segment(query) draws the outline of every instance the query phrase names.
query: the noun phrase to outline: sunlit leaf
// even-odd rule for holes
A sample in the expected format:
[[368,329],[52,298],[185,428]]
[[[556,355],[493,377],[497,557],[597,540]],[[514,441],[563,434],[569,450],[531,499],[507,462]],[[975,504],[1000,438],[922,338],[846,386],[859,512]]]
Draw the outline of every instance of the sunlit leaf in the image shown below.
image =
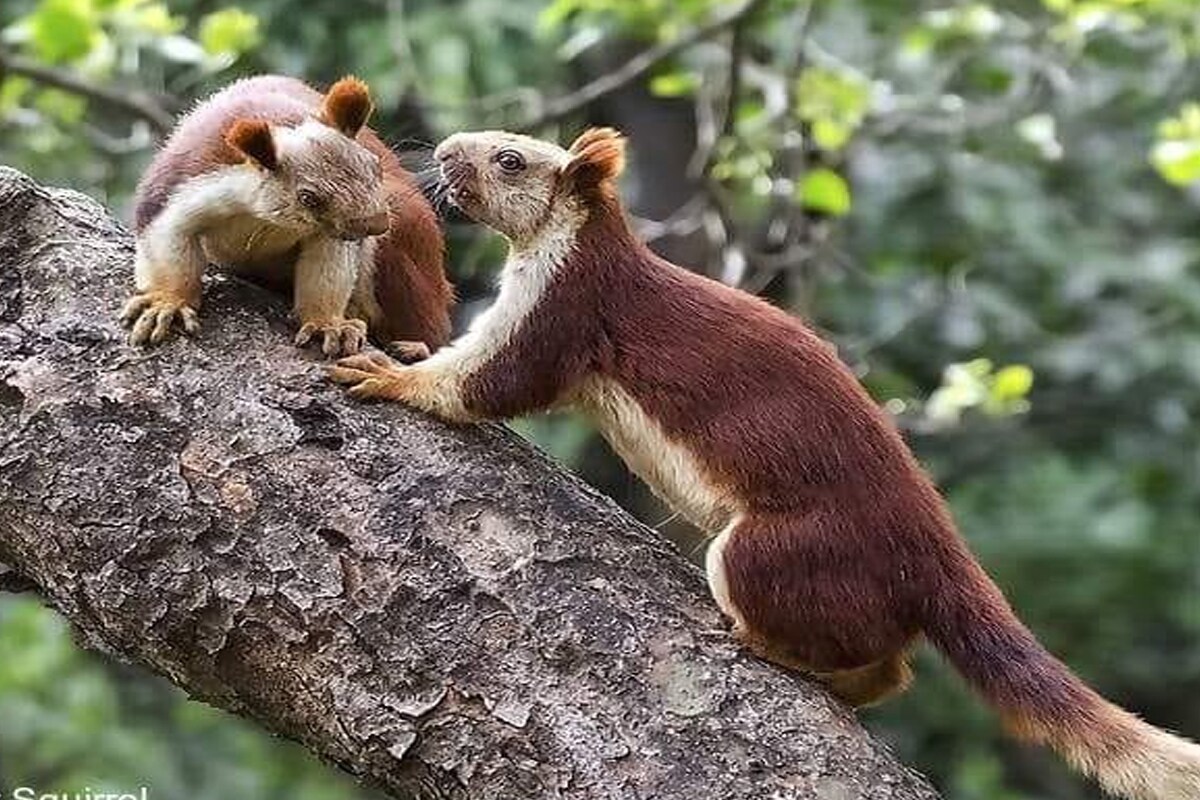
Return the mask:
[[172,16],[166,6],[161,3],[152,3],[139,8],[135,16],[137,27],[147,33],[158,35],[165,35],[177,33],[185,27],[187,21],[180,17]]
[[862,123],[869,108],[870,98],[870,84],[865,80],[850,73],[819,68],[810,68],[803,71],[796,85],[796,113],[799,118],[812,126],[815,141],[822,147],[829,150],[837,150],[844,146]]
[[30,36],[37,55],[44,60],[52,63],[65,62],[81,59],[89,54],[102,36],[94,10],[89,0],[42,0],[37,9],[28,19]]
[[21,106],[24,98],[33,88],[32,80],[20,77],[8,77],[0,85],[0,116]]
[[660,74],[654,77],[649,84],[650,91],[657,96],[666,97],[677,97],[686,96],[693,93],[698,83],[698,76],[694,73],[679,71]]
[[807,209],[838,216],[848,213],[852,207],[851,192],[846,180],[832,170],[820,168],[807,172],[797,187],[798,201]]
[[852,136],[852,130],[845,125],[833,119],[827,118],[822,118],[812,122],[811,133],[815,142],[823,149],[833,151],[838,150],[845,146]]
[[1034,374],[1030,367],[1018,364],[1006,366],[996,372],[992,382],[991,391],[992,397],[998,401],[1005,402],[1021,399],[1027,396],[1033,386]]
[[202,19],[199,31],[199,41],[205,52],[211,55],[239,55],[255,47],[260,41],[259,21],[257,17],[238,8],[234,7],[210,13]]
[[79,122],[83,117],[87,109],[87,101],[78,95],[54,89],[48,89],[37,93],[34,106],[45,115],[61,123],[71,124]]
[[1158,127],[1159,141],[1153,146],[1150,156],[1151,163],[1165,180],[1176,185],[1187,185],[1200,179],[1200,103],[1187,103],[1180,110],[1177,116],[1162,121]]
[[1200,179],[1200,140],[1194,141],[1164,141],[1155,145],[1151,154],[1151,161],[1162,177],[1169,182],[1176,185],[1188,185]]

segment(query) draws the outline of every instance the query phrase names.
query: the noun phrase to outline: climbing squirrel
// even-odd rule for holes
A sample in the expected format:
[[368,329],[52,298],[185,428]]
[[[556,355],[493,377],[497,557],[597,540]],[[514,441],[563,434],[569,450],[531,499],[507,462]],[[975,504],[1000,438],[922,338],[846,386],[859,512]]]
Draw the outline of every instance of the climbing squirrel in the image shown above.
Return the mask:
[[574,407],[591,419],[633,471],[682,514],[713,536],[705,563],[712,593],[742,642],[767,659],[810,673],[851,705],[869,705],[903,690],[911,679],[907,655],[921,636],[933,643],[1000,714],[1016,737],[1051,747],[1114,795],[1141,800],[1200,799],[1200,747],[1143,722],[1100,697],[1039,644],[968,550],[941,497],[896,430],[828,344],[801,321],[757,298],[668,263],[635,238],[623,215],[614,184],[625,160],[623,138],[610,129],[591,129],[568,149],[505,132],[460,133],[446,139],[435,149],[449,197],[463,212],[508,237],[510,250],[495,303],[460,338],[425,361],[408,367],[366,355],[340,360],[330,374],[357,398],[399,401],[456,422],[507,418],[553,407]]
[[435,213],[395,154],[365,125],[373,108],[367,86],[351,76],[336,82],[324,96],[298,79],[261,75],[236,82],[202,102],[179,123],[140,181],[135,197],[136,292],[121,312],[135,344],[160,343],[178,326],[191,335],[198,331],[202,272],[209,261],[242,276],[294,293],[294,311],[301,325],[295,343],[301,347],[316,339],[328,356],[358,353],[368,334],[406,360],[417,360],[449,339],[452,289],[444,274],[442,234]]

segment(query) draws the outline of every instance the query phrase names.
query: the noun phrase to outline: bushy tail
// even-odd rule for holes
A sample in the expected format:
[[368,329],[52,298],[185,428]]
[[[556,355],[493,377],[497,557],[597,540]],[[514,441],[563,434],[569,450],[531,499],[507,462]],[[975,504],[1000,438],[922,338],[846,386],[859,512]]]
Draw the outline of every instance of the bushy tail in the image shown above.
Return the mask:
[[1029,630],[1019,621],[997,588],[977,564],[958,562],[953,587],[934,599],[926,610],[925,633],[975,690],[1000,712],[1010,732],[1020,739],[1052,748],[1077,770],[1095,779],[1108,793],[1131,800],[1200,800],[1200,746],[1146,723],[1098,695],[1041,646]]

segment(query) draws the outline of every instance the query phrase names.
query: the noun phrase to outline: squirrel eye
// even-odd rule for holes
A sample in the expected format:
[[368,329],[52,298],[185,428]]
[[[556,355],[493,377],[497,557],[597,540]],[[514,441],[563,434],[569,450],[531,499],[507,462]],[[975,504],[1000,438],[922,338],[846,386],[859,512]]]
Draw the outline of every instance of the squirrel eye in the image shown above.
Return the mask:
[[307,209],[313,211],[319,210],[324,204],[322,199],[316,192],[306,189],[301,189],[298,193],[298,200],[301,205]]
[[495,162],[506,172],[514,173],[523,170],[526,165],[524,157],[515,150],[506,149],[498,152],[495,157]]

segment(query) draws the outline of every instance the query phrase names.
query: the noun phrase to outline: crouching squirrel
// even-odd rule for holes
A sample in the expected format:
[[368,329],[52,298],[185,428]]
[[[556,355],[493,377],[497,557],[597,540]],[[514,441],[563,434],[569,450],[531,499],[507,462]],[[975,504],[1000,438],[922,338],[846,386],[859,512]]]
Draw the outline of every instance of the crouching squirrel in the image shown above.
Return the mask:
[[330,373],[357,397],[400,401],[456,422],[506,418],[552,407],[574,407],[590,417],[629,467],[691,521],[714,535],[705,559],[711,592],[743,642],[767,659],[811,673],[851,705],[872,704],[904,689],[911,677],[906,656],[921,636],[933,642],[1021,739],[1047,745],[1114,795],[1141,800],[1200,799],[1200,747],[1156,728],[1103,699],[1039,644],[971,554],[937,491],[893,426],[828,344],[801,321],[759,299],[657,258],[629,229],[613,183],[623,165],[624,140],[611,129],[593,129],[580,136],[569,149],[501,131],[453,135],[436,148],[449,197],[468,215],[505,235],[511,244],[497,299],[464,336],[422,363],[407,367],[364,355],[342,360]]
[[240,80],[202,102],[179,123],[140,181],[135,197],[136,291],[121,313],[135,344],[161,343],[176,326],[191,334],[197,333],[203,269],[210,261],[251,279],[294,292],[294,311],[300,322],[297,346],[317,339],[327,356],[357,353],[368,335],[412,361],[449,339],[452,290],[444,275],[442,234],[434,212],[394,153],[365,125],[373,107],[366,85],[352,77],[339,80],[324,96],[299,80],[276,75]]

